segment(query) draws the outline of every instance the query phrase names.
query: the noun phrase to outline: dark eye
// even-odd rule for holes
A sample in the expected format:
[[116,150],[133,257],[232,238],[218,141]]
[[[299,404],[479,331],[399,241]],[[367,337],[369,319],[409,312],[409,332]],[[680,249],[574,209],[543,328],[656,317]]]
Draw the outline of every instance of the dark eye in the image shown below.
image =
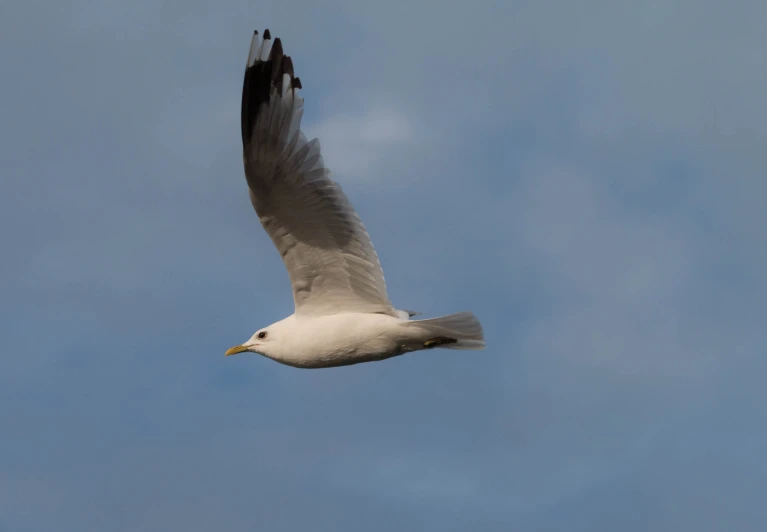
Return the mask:
[[263,339],[266,338],[268,332],[263,331],[259,332],[258,335],[257,335],[259,339]]

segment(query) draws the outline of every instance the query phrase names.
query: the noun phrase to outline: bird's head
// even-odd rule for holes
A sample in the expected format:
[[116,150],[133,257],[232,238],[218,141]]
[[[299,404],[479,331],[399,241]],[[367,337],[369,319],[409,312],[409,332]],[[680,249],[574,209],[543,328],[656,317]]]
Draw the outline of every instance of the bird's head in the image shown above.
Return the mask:
[[271,327],[268,327],[260,330],[253,334],[249,340],[240,345],[235,346],[229,349],[225,352],[225,356],[228,356],[248,351],[260,354],[265,356],[269,356],[268,354],[270,346],[274,341],[274,332]]

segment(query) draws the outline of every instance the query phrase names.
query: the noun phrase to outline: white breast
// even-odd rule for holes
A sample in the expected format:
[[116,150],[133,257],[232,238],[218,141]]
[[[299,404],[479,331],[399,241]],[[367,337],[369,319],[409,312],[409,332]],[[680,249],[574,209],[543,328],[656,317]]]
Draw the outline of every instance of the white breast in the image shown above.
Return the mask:
[[273,358],[283,363],[300,367],[332,367],[387,358],[401,353],[400,346],[401,335],[407,330],[399,325],[402,320],[388,315],[378,314],[349,313],[324,316],[308,316],[304,317],[292,316],[286,320],[284,333],[279,352]]

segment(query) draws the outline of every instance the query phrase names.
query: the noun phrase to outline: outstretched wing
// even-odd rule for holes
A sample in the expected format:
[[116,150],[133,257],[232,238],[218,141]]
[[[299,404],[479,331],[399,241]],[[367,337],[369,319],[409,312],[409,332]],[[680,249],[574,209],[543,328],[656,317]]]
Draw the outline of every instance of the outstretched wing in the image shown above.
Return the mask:
[[366,230],[340,186],[329,178],[329,170],[324,166],[318,139],[309,141],[300,129],[304,100],[299,96],[300,80],[294,76],[292,61],[283,51],[280,39],[272,40],[267,29],[262,38],[254,31],[244,79],[241,117],[244,165],[252,203],[263,225],[283,259],[290,277],[297,314],[332,314],[346,312],[375,312],[397,315],[388,299],[383,273],[376,253]]

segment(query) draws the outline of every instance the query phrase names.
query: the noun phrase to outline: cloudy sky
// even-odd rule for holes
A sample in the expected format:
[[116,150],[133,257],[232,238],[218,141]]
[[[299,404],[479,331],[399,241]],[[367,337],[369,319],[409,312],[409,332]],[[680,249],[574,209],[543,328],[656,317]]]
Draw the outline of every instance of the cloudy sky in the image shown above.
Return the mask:
[[[247,1],[5,0],[0,7],[0,239],[3,251],[0,263],[0,532],[114,532],[155,530],[426,531],[763,531],[767,525],[767,416],[765,302],[767,295],[767,99],[767,3],[760,0],[526,1]],[[249,205],[241,162],[238,101],[251,30],[267,28],[282,39],[304,84],[306,133],[322,140],[326,162],[355,205],[377,246],[394,304],[433,315],[472,309],[484,324],[489,348],[482,352],[430,351],[377,363],[320,371],[293,370],[252,354],[223,358],[224,350],[293,311],[287,273]]]

